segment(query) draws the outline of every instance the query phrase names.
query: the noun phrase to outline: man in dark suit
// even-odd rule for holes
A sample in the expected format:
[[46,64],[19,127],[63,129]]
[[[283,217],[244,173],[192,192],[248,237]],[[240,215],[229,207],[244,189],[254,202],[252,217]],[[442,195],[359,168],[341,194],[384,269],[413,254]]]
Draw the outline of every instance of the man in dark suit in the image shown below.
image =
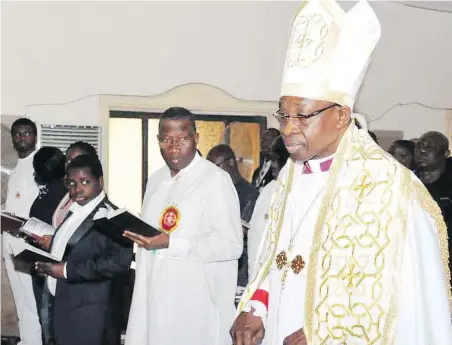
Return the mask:
[[117,309],[120,303],[114,300],[118,294],[117,282],[128,272],[132,258],[132,249],[122,247],[99,232],[95,231],[94,220],[117,208],[109,202],[103,190],[103,177],[102,166],[97,158],[81,154],[66,166],[67,187],[71,198],[74,202],[69,209],[68,216],[55,233],[50,250],[53,256],[62,257],[61,264],[36,263],[36,270],[48,275],[47,280],[46,291],[52,306],[53,330],[56,345],[114,345],[120,343],[120,313]]
[[[259,194],[256,188],[243,178],[240,174],[235,153],[229,145],[221,144],[212,148],[207,155],[207,159],[225,171],[230,175],[237,192],[239,198],[241,218],[244,223],[249,223],[254,209],[255,204]],[[246,287],[248,280],[248,265],[246,229],[244,229],[244,244],[243,253],[239,260],[238,282],[238,286],[242,287]]]
[[261,141],[260,146],[261,146],[260,153],[260,164],[253,174],[252,180],[252,184],[260,191],[264,187],[273,180],[271,169],[270,170],[271,164],[270,155],[272,143],[280,134],[279,130],[275,128],[270,128],[264,131],[261,137]]

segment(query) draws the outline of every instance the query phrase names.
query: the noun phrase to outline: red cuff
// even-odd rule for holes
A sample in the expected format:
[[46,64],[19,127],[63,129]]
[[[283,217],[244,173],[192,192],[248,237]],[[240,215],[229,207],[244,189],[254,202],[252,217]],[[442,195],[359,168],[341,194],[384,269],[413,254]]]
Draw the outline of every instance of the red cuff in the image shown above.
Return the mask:
[[268,292],[264,290],[258,289],[254,294],[251,299],[252,300],[258,301],[264,304],[267,309],[268,309],[269,294]]

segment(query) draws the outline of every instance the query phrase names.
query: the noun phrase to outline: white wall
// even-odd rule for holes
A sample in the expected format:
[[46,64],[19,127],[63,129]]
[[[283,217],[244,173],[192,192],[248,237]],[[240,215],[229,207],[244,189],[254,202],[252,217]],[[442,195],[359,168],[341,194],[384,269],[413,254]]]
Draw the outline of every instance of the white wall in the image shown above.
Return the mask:
[[[63,106],[50,107],[29,105],[47,103],[66,103],[88,95],[106,94],[145,95],[159,94],[178,85],[190,82],[201,82],[219,87],[240,99],[277,101],[290,21],[299,2],[233,2],[148,2],[2,2],[2,114],[30,114],[35,118],[51,112],[52,117],[65,116],[65,122],[83,121],[89,123],[98,121],[98,105],[95,97]],[[436,107],[452,108],[452,39],[452,14],[415,9],[392,3],[372,2],[380,19],[383,32],[356,108],[369,119],[381,115],[386,109],[399,102],[417,101]],[[428,110],[417,106],[396,107],[383,118],[370,124],[371,129],[405,130],[405,137],[415,137],[430,129],[444,131],[445,111]]]

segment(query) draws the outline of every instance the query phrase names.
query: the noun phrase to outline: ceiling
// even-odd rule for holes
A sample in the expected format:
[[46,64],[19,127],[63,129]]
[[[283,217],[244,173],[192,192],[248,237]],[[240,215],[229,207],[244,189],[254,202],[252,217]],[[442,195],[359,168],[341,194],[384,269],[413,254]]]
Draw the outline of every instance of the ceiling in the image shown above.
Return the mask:
[[436,11],[452,13],[452,1],[393,1],[407,6]]

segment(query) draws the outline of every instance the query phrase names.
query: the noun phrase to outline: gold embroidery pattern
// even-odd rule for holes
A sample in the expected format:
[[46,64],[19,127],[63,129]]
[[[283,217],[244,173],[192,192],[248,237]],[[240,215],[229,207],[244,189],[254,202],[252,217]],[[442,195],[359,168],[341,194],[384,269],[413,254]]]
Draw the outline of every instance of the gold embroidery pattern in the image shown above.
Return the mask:
[[[405,235],[407,202],[409,191],[400,196],[393,195],[403,184],[402,169],[381,149],[352,126],[344,136],[332,165],[314,235],[308,270],[305,310],[305,332],[309,344],[325,344],[332,341],[339,343],[380,344],[390,343],[393,338],[394,321],[397,309],[396,304],[398,298],[397,281]],[[345,168],[360,174],[346,174]],[[385,161],[385,165],[378,164],[378,168],[373,164]]]
[[449,268],[449,264],[450,254],[448,248],[448,239],[447,228],[445,223],[440,209],[436,202],[432,199],[430,195],[425,186],[416,181],[415,186],[416,198],[421,208],[422,208],[435,220],[436,226],[438,230],[438,234],[440,242],[440,249],[444,268],[449,295],[450,308],[452,312],[452,292],[450,284],[451,278],[451,273]]
[[310,13],[308,14],[295,17],[289,41],[290,48],[287,54],[286,65],[289,68],[309,67],[322,57],[325,51],[327,39],[329,33],[328,26],[322,14],[318,13]]

